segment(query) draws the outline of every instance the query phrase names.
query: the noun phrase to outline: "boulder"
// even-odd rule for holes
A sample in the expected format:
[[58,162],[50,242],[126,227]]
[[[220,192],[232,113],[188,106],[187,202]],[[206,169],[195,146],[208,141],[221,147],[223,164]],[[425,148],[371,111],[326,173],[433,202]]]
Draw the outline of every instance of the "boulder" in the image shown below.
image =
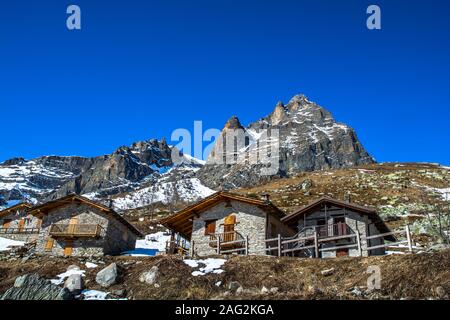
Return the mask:
[[112,263],[105,268],[98,272],[96,276],[96,282],[103,287],[109,287],[117,282],[118,278],[118,269],[116,263]]
[[305,179],[300,185],[301,189],[304,190],[309,190],[312,186],[313,184],[311,179]]
[[321,274],[324,276],[329,276],[333,274],[335,270],[334,268],[329,268],[331,269],[326,269],[321,271]]
[[264,285],[261,290],[261,294],[268,294],[269,293],[269,289],[267,289]]
[[34,273],[35,274],[29,274],[18,277],[15,281],[14,286],[6,291],[1,298],[1,300],[71,300],[73,297],[67,288],[61,288],[47,280]]
[[75,295],[79,295],[82,291],[84,289],[84,285],[83,281],[82,276],[81,274],[71,274],[66,280],[64,284],[64,288],[67,288],[71,294]]
[[241,287],[240,283],[236,281],[233,281],[228,284],[228,289],[232,291],[236,291],[239,287]]
[[158,268],[157,266],[153,266],[149,271],[145,272],[140,275],[139,280],[140,282],[144,282],[151,285],[155,283],[158,273]]

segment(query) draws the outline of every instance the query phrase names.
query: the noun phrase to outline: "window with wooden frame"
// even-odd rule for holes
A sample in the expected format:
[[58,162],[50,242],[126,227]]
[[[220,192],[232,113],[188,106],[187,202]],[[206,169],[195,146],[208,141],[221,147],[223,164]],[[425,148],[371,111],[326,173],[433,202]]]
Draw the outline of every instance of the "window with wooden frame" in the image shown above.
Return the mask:
[[206,220],[205,223],[205,235],[208,235],[215,234],[216,230],[216,220]]
[[46,242],[44,250],[47,251],[51,251],[53,248],[54,243],[54,239],[50,237],[48,237]]

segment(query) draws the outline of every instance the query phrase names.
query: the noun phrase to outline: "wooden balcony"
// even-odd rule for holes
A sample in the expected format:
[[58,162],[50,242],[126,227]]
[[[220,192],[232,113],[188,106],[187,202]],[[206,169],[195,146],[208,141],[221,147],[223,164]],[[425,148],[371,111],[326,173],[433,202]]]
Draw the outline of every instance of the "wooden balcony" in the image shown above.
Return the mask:
[[235,231],[231,231],[227,232],[219,233],[209,235],[210,239],[209,243],[210,247],[216,248],[219,247],[221,251],[241,248],[241,249],[245,248],[246,244],[246,240],[239,232]]
[[53,224],[50,228],[49,234],[53,237],[58,238],[93,238],[100,237],[101,231],[101,226],[97,224]]

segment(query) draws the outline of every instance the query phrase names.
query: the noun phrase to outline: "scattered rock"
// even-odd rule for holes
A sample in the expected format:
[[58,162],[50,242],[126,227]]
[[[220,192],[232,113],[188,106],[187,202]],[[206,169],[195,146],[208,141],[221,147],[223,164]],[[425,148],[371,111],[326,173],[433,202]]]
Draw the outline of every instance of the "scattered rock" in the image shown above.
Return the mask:
[[446,294],[446,293],[445,289],[441,286],[439,286],[435,288],[435,292],[438,297],[440,298],[444,298]]
[[239,290],[237,289],[241,287],[240,283],[236,281],[233,281],[228,284],[228,289],[232,291],[234,291]]
[[153,266],[149,271],[145,272],[140,275],[139,280],[140,282],[144,282],[151,285],[155,283],[157,275],[158,275],[158,268],[157,266]]
[[1,300],[71,300],[73,297],[67,288],[60,288],[59,286],[52,284],[49,280],[42,278],[37,274],[34,273],[21,276],[16,279],[13,287],[7,290],[1,298]]
[[119,290],[114,290],[110,293],[116,297],[120,298],[124,298],[126,295],[126,290],[124,289],[117,289]]
[[331,269],[326,269],[321,271],[321,274],[324,276],[329,276],[333,274],[335,270],[334,268],[329,268]]
[[96,278],[96,282],[103,287],[108,287],[116,283],[117,281],[118,275],[118,271],[116,263],[113,263],[108,266],[97,273]]
[[83,280],[81,274],[71,274],[66,280],[64,284],[64,288],[67,288],[71,294],[75,295],[79,295],[82,291],[84,289],[84,285]]
[[312,185],[312,180],[310,179],[305,179],[300,185],[301,189],[304,190],[308,190],[312,187],[313,183]]

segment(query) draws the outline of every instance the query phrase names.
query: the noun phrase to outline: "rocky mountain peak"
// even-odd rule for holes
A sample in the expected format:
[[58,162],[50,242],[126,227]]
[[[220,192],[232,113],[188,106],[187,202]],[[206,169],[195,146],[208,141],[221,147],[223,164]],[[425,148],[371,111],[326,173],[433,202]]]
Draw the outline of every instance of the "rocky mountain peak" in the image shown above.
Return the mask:
[[[269,179],[280,176],[285,177],[290,176],[302,171],[308,171],[348,167],[375,162],[373,158],[367,153],[358,139],[353,129],[345,124],[336,122],[331,113],[324,108],[309,100],[305,95],[300,94],[292,97],[287,105],[279,102],[271,114],[266,117],[252,123],[244,130],[249,137],[249,144],[232,156],[239,161],[231,165],[218,164],[208,160],[205,167],[200,170],[198,175],[207,186],[213,188],[223,187],[232,188],[246,186],[261,183],[262,179]],[[261,165],[250,164],[245,160],[253,158],[251,152],[264,150],[260,147],[268,144],[267,135],[262,134],[264,129],[278,129],[278,141],[271,141],[272,147],[275,142],[279,152],[279,160],[278,173],[271,176],[262,177],[260,171]],[[221,140],[217,140],[213,154],[217,155],[220,160],[223,154],[223,145],[227,145]]]
[[287,115],[288,110],[285,108],[284,104],[280,101],[279,101],[276,106],[273,112],[271,113],[269,117],[269,121],[272,125],[276,125],[288,120],[288,113]]
[[243,127],[239,120],[237,116],[236,117],[235,115],[230,118],[229,118],[224,127],[224,130],[231,129],[243,129]]

